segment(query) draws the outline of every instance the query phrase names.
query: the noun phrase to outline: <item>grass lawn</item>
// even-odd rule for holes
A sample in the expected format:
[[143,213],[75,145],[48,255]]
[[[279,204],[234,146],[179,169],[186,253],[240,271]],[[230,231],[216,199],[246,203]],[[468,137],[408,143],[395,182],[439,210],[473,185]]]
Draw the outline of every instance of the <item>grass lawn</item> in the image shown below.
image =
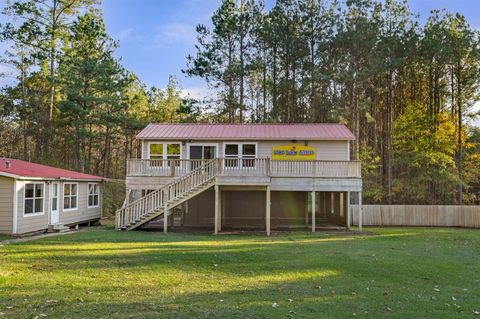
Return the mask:
[[0,236],[0,242],[5,240],[12,239],[12,237],[11,236],[1,235]]
[[19,243],[0,246],[0,317],[11,318],[171,318],[467,318],[480,318],[475,312],[480,310],[480,230],[408,228],[368,228],[369,235],[354,235],[299,232],[275,234],[269,238],[258,235],[244,235],[168,234],[149,232],[118,232],[108,229],[101,229]]

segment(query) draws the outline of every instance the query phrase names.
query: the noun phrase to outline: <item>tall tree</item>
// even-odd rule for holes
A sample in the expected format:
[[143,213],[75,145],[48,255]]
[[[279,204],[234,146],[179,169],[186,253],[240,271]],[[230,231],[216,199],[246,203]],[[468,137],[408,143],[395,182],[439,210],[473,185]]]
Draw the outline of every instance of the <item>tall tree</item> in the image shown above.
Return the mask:
[[96,172],[100,163],[92,164],[92,153],[95,147],[103,140],[101,162],[103,169],[102,173],[106,176],[109,172],[112,132],[113,124],[120,124],[122,116],[126,116],[122,96],[126,86],[126,78],[123,69],[112,55],[116,45],[107,34],[102,20],[93,13],[86,13],[73,23],[67,47],[60,66],[60,76],[65,99],[60,103],[60,113],[61,127],[72,134],[70,147],[74,154],[72,166],[76,169],[82,171],[91,171],[94,164]]
[[96,0],[49,0],[45,1],[31,0],[18,0],[10,3],[5,7],[2,13],[7,16],[21,21],[19,24],[7,23],[1,26],[1,33],[9,40],[14,41],[17,45],[34,50],[39,58],[46,62],[42,66],[45,70],[50,87],[49,90],[48,103],[45,108],[44,123],[43,122],[44,132],[42,140],[43,152],[48,154],[49,148],[49,143],[51,139],[53,114],[55,105],[56,89],[56,80],[58,64],[60,57],[59,50],[68,32],[68,25],[79,11],[86,6],[90,6],[97,2]]

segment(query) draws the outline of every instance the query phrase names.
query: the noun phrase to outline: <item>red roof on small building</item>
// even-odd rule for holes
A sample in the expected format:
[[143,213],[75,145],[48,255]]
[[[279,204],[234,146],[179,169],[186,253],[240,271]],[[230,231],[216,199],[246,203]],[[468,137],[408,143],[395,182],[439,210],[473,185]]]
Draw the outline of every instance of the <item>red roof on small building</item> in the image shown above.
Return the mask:
[[325,123],[299,123],[297,124],[150,124],[137,135],[137,139],[160,139],[173,140],[177,139],[228,140],[354,140],[355,138],[351,131],[343,124]]
[[86,174],[68,170],[25,161],[16,159],[1,158],[0,161],[0,175],[8,176],[31,177],[35,178],[54,179],[88,180],[89,181],[101,181],[106,179],[106,178],[98,176]]

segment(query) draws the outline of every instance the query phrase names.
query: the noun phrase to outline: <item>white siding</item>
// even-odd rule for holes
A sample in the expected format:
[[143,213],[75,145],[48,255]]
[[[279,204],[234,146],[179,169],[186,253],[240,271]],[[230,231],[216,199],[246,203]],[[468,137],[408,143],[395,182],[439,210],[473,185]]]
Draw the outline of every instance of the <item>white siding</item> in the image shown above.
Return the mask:
[[[349,141],[307,141],[308,145],[316,148],[317,156],[317,160],[350,160],[349,155]],[[256,142],[258,146],[257,155],[258,158],[271,158],[272,147],[277,146],[296,144],[291,141],[259,141]],[[203,142],[206,144],[218,143],[219,147],[218,154],[219,158],[224,156],[224,143],[255,143],[251,141],[230,141],[226,142],[222,141],[196,141],[195,139],[194,143],[199,144]],[[142,154],[142,159],[148,159],[148,142],[157,142],[161,143],[166,141],[157,140],[159,141],[143,141]],[[187,150],[188,142],[186,142],[182,146],[182,158],[186,159],[188,154]],[[305,141],[297,141],[297,144],[304,145]]]
[[0,234],[11,234],[13,227],[13,211],[14,207],[13,203],[14,185],[14,179],[6,177],[0,176]]
[[60,183],[60,198],[59,202],[60,212],[60,223],[68,225],[79,223],[86,221],[93,220],[101,218],[102,212],[102,186],[99,182],[99,207],[89,208],[88,205],[88,182],[78,182],[78,202],[76,210],[63,211],[63,197],[64,183]]
[[[91,208],[87,208],[88,198],[88,182],[83,182],[78,182],[78,209],[70,211],[63,211],[63,182],[59,183],[60,190],[59,193],[59,215],[60,223],[68,225],[84,222],[101,218],[102,212],[102,184],[100,183],[99,207]],[[49,196],[50,186],[46,181],[33,181],[36,182],[41,182],[45,183],[44,212],[42,215],[24,216],[24,184],[30,181],[17,181],[18,187],[18,200],[17,233],[20,234],[44,230],[48,229],[50,208]]]
[[[317,160],[349,160],[348,149],[348,141],[308,141],[308,146],[315,147],[317,156],[316,157]],[[278,146],[296,144],[304,145],[304,141],[298,141],[297,143],[293,143],[290,141],[259,141],[258,146],[257,157],[262,158],[271,158],[272,150],[273,147]]]
[[[18,202],[17,207],[17,234],[27,233],[47,229],[48,227],[49,206],[48,204],[49,188],[46,181],[17,181],[17,198]],[[24,218],[24,204],[25,184],[31,182],[44,183],[44,199],[43,206],[44,204],[43,214],[39,215],[26,215]]]

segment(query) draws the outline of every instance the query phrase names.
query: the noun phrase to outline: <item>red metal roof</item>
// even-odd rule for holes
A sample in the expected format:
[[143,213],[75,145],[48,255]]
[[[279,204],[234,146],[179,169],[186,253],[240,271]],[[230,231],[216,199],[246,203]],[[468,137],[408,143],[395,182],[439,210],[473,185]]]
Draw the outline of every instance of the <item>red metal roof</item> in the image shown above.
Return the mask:
[[29,177],[51,179],[67,179],[78,180],[101,181],[106,178],[98,176],[81,173],[63,169],[15,159],[2,158],[0,161],[0,175],[13,175],[23,177]]
[[354,140],[355,138],[351,131],[343,124],[325,123],[303,123],[301,124],[150,124],[137,135],[137,139],[162,139],[173,140],[178,139],[227,140]]

